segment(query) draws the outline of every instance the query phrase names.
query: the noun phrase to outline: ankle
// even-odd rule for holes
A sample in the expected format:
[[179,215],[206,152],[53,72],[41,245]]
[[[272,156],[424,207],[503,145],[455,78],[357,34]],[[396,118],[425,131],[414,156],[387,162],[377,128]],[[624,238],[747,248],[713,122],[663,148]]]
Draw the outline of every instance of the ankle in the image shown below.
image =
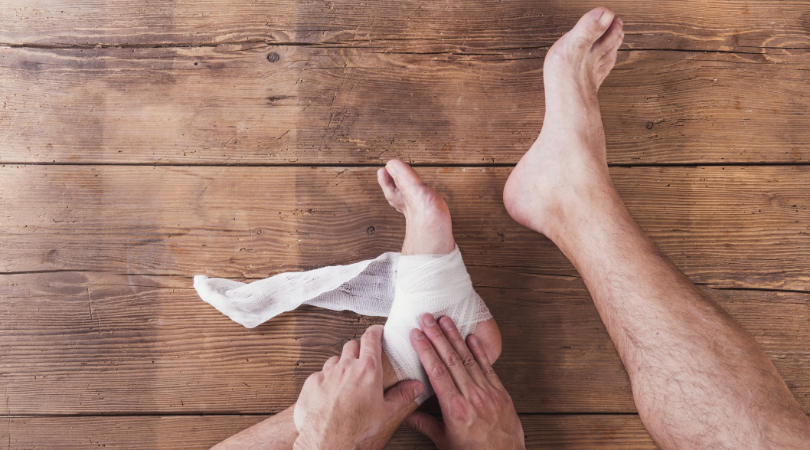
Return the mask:
[[563,193],[559,193],[554,201],[549,203],[550,208],[543,212],[543,218],[538,217],[537,223],[542,230],[536,230],[545,235],[561,248],[570,240],[580,240],[584,236],[590,233],[594,226],[611,220],[626,209],[618,193],[608,178],[608,181],[573,184]]

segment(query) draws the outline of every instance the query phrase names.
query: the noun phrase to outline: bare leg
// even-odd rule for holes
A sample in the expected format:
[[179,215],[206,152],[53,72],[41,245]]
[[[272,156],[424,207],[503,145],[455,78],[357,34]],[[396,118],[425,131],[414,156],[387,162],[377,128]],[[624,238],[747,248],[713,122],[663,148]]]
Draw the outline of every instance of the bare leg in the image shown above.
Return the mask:
[[547,114],[541,135],[510,176],[503,195],[507,210],[516,221],[551,238],[575,265],[589,289],[599,313],[630,376],[636,405],[642,420],[657,444],[663,448],[807,448],[810,442],[810,423],[772,363],[750,335],[674,266],[634,222],[611,183],[606,162],[606,149],[597,95],[600,84],[615,63],[616,51],[623,37],[622,24],[604,7],[587,13],[574,28],[554,45],[546,57],[544,69]]
[[[406,234],[401,253],[406,255],[427,254],[446,254],[452,252],[455,246],[450,215],[446,203],[434,190],[424,185],[414,170],[401,161],[393,160],[378,172],[378,180],[389,203],[406,217]],[[231,450],[242,449],[269,450],[292,449],[297,433],[293,420],[293,405],[283,411],[237,434],[215,446],[211,450]],[[501,338],[499,330],[493,318],[477,324],[476,334],[491,360],[495,361],[501,354]],[[384,384],[386,389],[396,384],[398,380],[387,357],[383,352]],[[408,409],[402,411],[401,421],[391,423],[392,428],[398,427],[401,422],[417,408],[413,402]],[[380,435],[390,436],[395,430],[381,430]]]

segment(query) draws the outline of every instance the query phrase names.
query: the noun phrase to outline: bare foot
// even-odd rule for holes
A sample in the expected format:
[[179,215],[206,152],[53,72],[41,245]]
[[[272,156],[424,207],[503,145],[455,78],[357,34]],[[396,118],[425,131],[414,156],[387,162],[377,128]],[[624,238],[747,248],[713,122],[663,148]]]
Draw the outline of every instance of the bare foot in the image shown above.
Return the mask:
[[[431,188],[425,185],[417,173],[410,166],[399,160],[392,160],[377,172],[378,181],[388,202],[406,217],[406,233],[402,249],[402,255],[435,254],[447,254],[452,252],[455,247],[449,210],[443,198]],[[501,338],[499,330],[494,320],[490,319],[477,324],[475,334],[484,345],[489,357],[494,361],[501,354]]]
[[546,55],[543,72],[546,102],[546,112],[540,136],[520,161],[508,179],[504,192],[504,203],[509,214],[519,223],[554,239],[554,225],[563,223],[566,216],[586,202],[599,201],[599,197],[613,191],[607,167],[605,138],[597,95],[597,91],[615,64],[618,50],[623,40],[622,21],[609,9],[602,7],[590,11],[581,18],[574,28],[557,41]]

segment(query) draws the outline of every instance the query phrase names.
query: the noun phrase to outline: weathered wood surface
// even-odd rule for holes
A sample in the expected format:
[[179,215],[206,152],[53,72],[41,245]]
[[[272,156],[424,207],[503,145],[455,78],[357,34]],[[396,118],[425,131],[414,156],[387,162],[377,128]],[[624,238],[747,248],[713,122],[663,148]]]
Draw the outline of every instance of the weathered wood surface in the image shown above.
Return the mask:
[[[201,301],[190,286],[192,274],[249,278],[367,258],[399,247],[404,221],[386,204],[374,180],[374,168],[121,167],[7,166],[0,169],[0,247],[4,256],[0,279],[0,309],[3,313],[0,379],[8,399],[0,408],[5,414],[92,413],[272,413],[291,404],[305,378],[348,339],[359,335],[371,321],[354,315],[309,309],[287,314],[252,331],[239,327]],[[457,237],[475,283],[501,325],[506,349],[498,369],[521,412],[633,412],[629,382],[592,304],[573,268],[547,240],[514,224],[502,210],[501,190],[508,168],[422,168],[423,177],[449,200]],[[613,168],[613,176],[633,215],[693,280],[719,288],[788,289],[808,292],[809,167],[701,167],[697,168]],[[774,360],[803,407],[810,411],[809,293],[797,292],[718,291],[713,294],[758,340]]]
[[[542,127],[544,104],[542,73],[544,50],[506,50],[477,55],[384,53],[385,50],[255,45],[182,48],[49,49],[0,48],[0,101],[0,162],[11,163],[302,164],[378,164],[396,156],[414,163],[453,164],[516,163],[530,146]],[[810,161],[810,97],[806,93],[810,51],[764,55],[647,51],[621,52],[619,63],[600,91],[611,164],[752,163],[769,162],[792,163]]]
[[[322,167],[203,167],[15,166],[0,167],[0,247],[5,258],[0,259],[0,272],[67,270],[98,271],[123,274],[190,275],[203,272],[211,276],[262,278],[283,270],[311,268],[374,257],[383,252],[400,248],[405,220],[387,204],[375,179],[376,168]],[[613,179],[634,217],[675,263],[697,283],[726,287],[810,290],[810,166],[776,167],[664,167],[612,168]],[[468,265],[503,269],[507,271],[576,276],[574,268],[548,240],[514,223],[502,205],[502,189],[511,168],[471,168],[419,168],[424,180],[446,198],[453,216],[454,230]]]
[[[137,416],[133,417],[59,417],[37,418],[0,418],[0,450],[17,449],[42,449],[81,450],[100,447],[106,450],[198,450],[207,448],[229,436],[265,418],[260,416],[181,416],[149,417]],[[528,448],[571,449],[652,449],[656,448],[636,415],[617,416],[601,415],[525,416],[521,417]],[[396,433],[386,450],[435,449],[428,439],[404,426]]]
[[[451,0],[425,2],[410,0],[389,0],[353,2],[281,0],[195,2],[191,0],[162,0],[134,3],[123,0],[58,0],[54,1],[3,2],[0,7],[0,42],[15,45],[33,44],[42,46],[153,45],[216,45],[224,42],[319,43],[405,49],[412,51],[469,51],[485,48],[547,47],[572,26],[584,12],[605,2],[556,0],[539,3],[523,0],[455,2]],[[685,4],[679,0],[640,2],[636,0],[616,0],[608,4],[624,19],[632,46],[649,48],[743,51],[768,51],[781,48],[809,48],[810,44],[807,28],[810,17],[805,1],[733,0],[710,0]]]
[[[70,272],[0,276],[0,308],[5,318],[0,334],[2,342],[2,382],[5,396],[0,413],[13,414],[273,413],[292,405],[307,375],[320,369],[327,357],[338,353],[346,339],[359,337],[369,324],[384,320],[305,307],[249,331],[227,319],[196,296],[188,278]],[[505,349],[496,367],[519,412],[634,412],[629,382],[592,303],[579,281],[474,269],[471,275],[500,325]],[[762,344],[805,409],[810,409],[810,352],[807,348],[810,295],[792,292],[712,291],[712,295]],[[494,280],[503,282],[499,287],[479,287]]]

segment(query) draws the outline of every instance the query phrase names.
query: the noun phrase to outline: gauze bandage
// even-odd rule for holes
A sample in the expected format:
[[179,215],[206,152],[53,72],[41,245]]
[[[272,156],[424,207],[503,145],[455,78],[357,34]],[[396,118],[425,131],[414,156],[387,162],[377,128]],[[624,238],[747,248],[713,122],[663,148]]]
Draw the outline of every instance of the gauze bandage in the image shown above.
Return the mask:
[[464,338],[474,332],[476,323],[492,317],[483,301],[474,290],[457,246],[451,254],[403,256],[390,251],[374,259],[343,266],[330,266],[309,271],[284,273],[248,284],[224,279],[214,279],[199,275],[194,277],[194,286],[201,298],[234,321],[248,328],[253,328],[277,315],[294,309],[303,304],[334,310],[350,310],[362,315],[388,317],[383,336],[383,347],[400,380],[417,379],[426,385],[425,393],[416,400],[420,403],[433,394],[427,376],[415,351],[410,344],[409,332],[418,326],[419,317],[425,313],[452,318]]

